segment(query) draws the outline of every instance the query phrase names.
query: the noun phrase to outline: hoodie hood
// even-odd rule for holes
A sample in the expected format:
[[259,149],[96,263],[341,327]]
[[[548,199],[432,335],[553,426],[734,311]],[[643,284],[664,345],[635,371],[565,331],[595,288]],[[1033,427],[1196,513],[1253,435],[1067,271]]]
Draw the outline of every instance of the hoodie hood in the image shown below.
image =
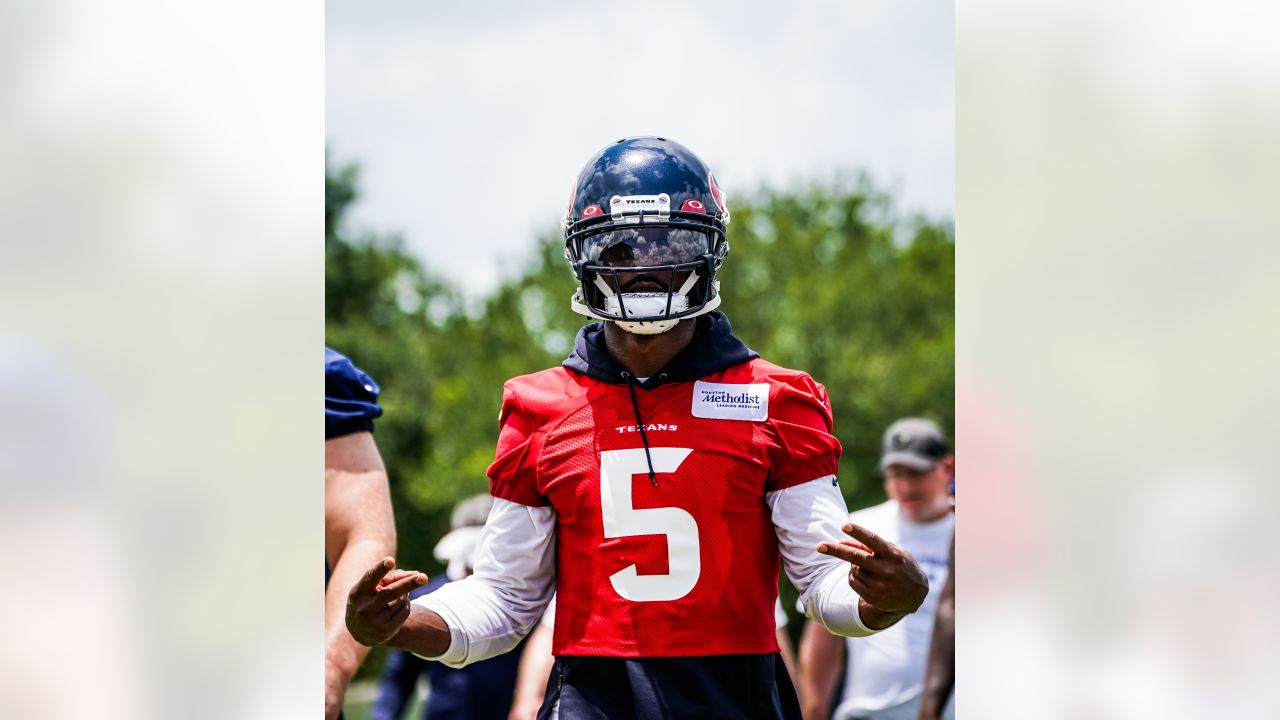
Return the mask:
[[[642,383],[637,383],[642,389],[651,389],[666,383],[690,382],[760,356],[733,335],[729,319],[722,312],[713,312],[696,318],[695,338],[660,371]],[[607,352],[604,339],[604,322],[597,322],[585,326],[578,332],[572,352],[562,364],[565,368],[607,383],[625,384],[624,367]]]

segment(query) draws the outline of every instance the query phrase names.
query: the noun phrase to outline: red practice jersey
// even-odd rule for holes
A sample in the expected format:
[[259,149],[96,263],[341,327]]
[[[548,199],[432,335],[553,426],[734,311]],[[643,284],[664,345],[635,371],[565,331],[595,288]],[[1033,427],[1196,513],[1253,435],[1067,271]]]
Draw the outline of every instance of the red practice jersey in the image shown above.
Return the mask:
[[[807,375],[754,358],[696,380],[634,390],[650,448],[646,458],[628,385],[606,382],[560,367],[513,379],[505,385],[496,458],[488,471],[493,496],[529,506],[552,506],[557,514],[557,599],[553,648],[554,654],[635,658],[776,653],[774,612],[779,564],[778,544],[765,494],[836,473],[841,446],[832,434],[832,410],[824,388]],[[648,477],[651,461],[657,485]]]

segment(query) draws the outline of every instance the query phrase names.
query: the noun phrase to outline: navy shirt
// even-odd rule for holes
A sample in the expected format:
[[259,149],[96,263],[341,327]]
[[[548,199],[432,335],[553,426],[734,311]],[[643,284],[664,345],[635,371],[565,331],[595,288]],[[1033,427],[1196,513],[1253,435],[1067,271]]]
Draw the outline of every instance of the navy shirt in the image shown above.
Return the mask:
[[326,440],[358,432],[373,430],[373,420],[382,415],[382,409],[377,403],[380,388],[372,378],[343,355],[326,346],[325,351],[325,402]]
[[[373,430],[373,420],[383,413],[376,401],[380,390],[376,382],[367,374],[354,365],[348,358],[326,346],[325,351],[325,439],[329,440],[358,432]],[[331,569],[326,560],[325,567],[325,585],[327,589]]]

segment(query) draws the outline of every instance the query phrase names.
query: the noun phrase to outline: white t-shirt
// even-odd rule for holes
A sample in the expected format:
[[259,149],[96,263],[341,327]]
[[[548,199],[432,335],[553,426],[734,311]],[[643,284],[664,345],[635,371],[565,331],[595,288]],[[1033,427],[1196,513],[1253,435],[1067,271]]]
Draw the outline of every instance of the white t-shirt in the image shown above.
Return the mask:
[[954,529],[954,513],[949,513],[940,520],[926,524],[916,524],[903,516],[896,501],[890,501],[852,513],[851,521],[868,529],[909,552],[927,576],[930,588],[927,598],[919,609],[893,626],[869,637],[852,638],[847,642],[848,666],[843,695],[835,713],[836,718],[892,707],[908,701],[921,694],[938,599],[947,577],[949,552]]

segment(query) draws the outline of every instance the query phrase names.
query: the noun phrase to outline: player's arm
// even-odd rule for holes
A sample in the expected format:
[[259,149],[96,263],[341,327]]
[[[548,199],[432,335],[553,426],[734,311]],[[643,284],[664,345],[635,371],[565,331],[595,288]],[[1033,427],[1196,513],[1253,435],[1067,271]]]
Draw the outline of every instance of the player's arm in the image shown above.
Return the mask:
[[419,578],[416,585],[399,586],[400,577],[389,574],[395,562],[390,558],[369,570],[364,579],[353,587],[347,602],[347,626],[356,639],[366,645],[389,645],[456,668],[506,652],[519,643],[541,616],[551,598],[554,578],[555,514],[550,507],[529,507],[497,498],[480,537],[474,574],[409,602],[403,596],[426,580],[422,573],[411,573]]
[[396,538],[386,471],[370,432],[359,432],[325,440],[325,550],[331,573],[325,596],[325,654],[326,716],[336,717],[341,708],[346,688],[368,651],[349,634],[344,623],[345,607],[349,590],[368,568],[395,551]]
[[955,574],[955,545],[953,536],[948,565],[948,576],[939,599],[929,655],[927,660],[924,686],[919,716],[920,720],[938,720],[941,716],[954,687],[955,613],[954,578]]
[[553,628],[544,622],[534,629],[525,645],[519,666],[512,704],[508,720],[534,720],[543,702],[546,686],[554,664],[554,657],[552,653]]
[[824,388],[806,375],[787,378],[772,396],[769,421],[761,434],[771,474],[766,482],[766,495],[787,574],[800,593],[806,616],[822,623],[832,633],[847,636],[865,636],[888,627],[918,608],[928,594],[927,578],[908,553],[863,528],[847,523],[847,510],[836,480],[840,444],[832,434],[832,410]]
[[[807,617],[817,621],[833,634],[852,637],[866,636],[887,628],[920,606],[928,592],[927,578],[908,553],[862,527],[848,523],[845,503],[833,476],[828,476],[766,494],[778,540],[785,570],[798,591]],[[843,534],[852,536],[838,542],[831,539]]]
[[784,628],[778,628],[775,633],[777,642],[779,646],[779,652],[782,658],[784,666],[791,677],[797,681],[797,690],[799,693],[798,678],[798,668],[794,650],[791,640],[787,632]]
[[802,634],[799,655],[800,670],[799,687],[804,720],[827,720],[830,716],[830,705],[843,657],[845,640],[830,633],[819,623],[806,620]]
[[[408,603],[382,595],[378,579],[355,586],[347,602],[347,624],[356,638],[366,644],[386,644],[456,668],[512,650],[540,618],[551,598],[555,573],[555,513],[539,490],[537,461],[543,436],[538,418],[524,410],[515,388],[510,382],[504,387],[503,406],[499,416],[500,431],[495,460],[487,472],[495,501],[480,536],[473,574]],[[388,572],[375,567],[369,573]]]
[[775,602],[774,608],[775,622],[775,634],[782,660],[789,676],[793,679],[793,683],[799,694],[799,670],[793,645],[787,630],[789,619],[782,605],[780,597]]

